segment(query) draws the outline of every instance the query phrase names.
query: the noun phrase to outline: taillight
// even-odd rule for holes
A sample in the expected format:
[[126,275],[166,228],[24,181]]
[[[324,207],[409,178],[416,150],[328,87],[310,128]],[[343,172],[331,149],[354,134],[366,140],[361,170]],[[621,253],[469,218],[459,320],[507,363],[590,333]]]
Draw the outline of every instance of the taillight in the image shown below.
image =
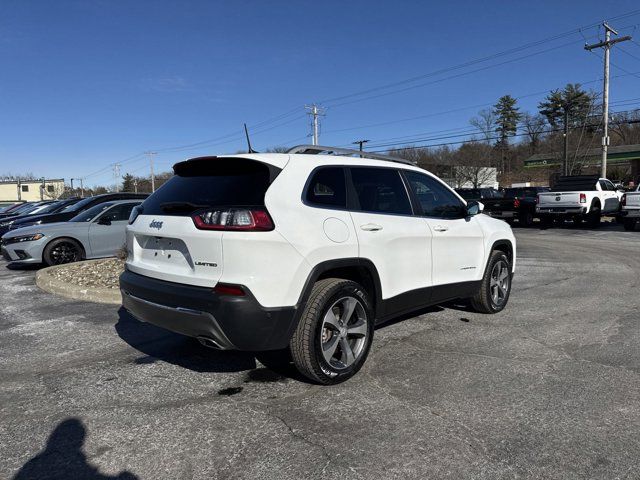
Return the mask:
[[192,217],[196,228],[204,230],[256,231],[268,231],[273,230],[274,225],[268,213],[265,209],[244,208],[212,208],[195,213]]
[[622,206],[626,206],[627,195],[625,194],[624,193],[621,199],[621,204]]
[[513,204],[514,208],[519,208],[520,206],[520,200],[516,197]]
[[582,193],[580,193],[580,203],[586,203],[586,194]]

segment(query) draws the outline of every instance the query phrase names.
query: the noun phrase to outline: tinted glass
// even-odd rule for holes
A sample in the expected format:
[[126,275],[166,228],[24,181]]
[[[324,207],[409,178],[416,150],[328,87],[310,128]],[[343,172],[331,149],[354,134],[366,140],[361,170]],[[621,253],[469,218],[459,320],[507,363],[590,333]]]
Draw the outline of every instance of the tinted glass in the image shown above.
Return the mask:
[[477,200],[481,198],[481,194],[479,189],[459,189],[455,190],[460,194],[460,196],[466,200]]
[[87,205],[96,200],[95,199],[94,197],[88,197],[86,198],[81,200],[76,203],[69,205],[62,210],[62,212],[80,211],[84,209]]
[[123,221],[128,221],[129,217],[134,206],[140,203],[128,203],[126,204],[119,204],[110,209],[100,216],[100,220],[104,219],[108,219],[112,222]]
[[271,173],[267,165],[251,160],[235,158],[231,159],[208,159],[185,162],[176,166],[176,174],[142,204],[144,215],[187,215],[197,209],[212,206],[263,206],[265,194],[271,182]]
[[331,167],[329,168],[323,168],[315,172],[309,184],[306,196],[307,202],[316,205],[346,208],[346,193],[344,169],[341,167]]
[[90,208],[74,217],[68,221],[75,222],[90,222],[105,210],[112,206],[114,204],[111,202],[104,202]]
[[412,214],[410,202],[403,182],[397,170],[380,168],[350,168],[353,183],[361,211],[377,213],[396,214],[404,214],[408,215]]
[[426,175],[415,172],[405,171],[405,175],[413,192],[416,196],[421,207],[423,215],[432,217],[445,218],[459,218],[465,214],[466,208],[455,194],[443,184],[437,180]]

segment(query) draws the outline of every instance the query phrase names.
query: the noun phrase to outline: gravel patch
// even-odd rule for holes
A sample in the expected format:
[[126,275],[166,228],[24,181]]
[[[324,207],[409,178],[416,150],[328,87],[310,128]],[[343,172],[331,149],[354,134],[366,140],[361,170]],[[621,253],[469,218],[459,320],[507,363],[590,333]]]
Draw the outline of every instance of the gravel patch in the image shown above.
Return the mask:
[[118,259],[105,259],[105,260],[82,262],[61,266],[51,271],[50,275],[57,280],[82,287],[119,289],[119,276],[124,270],[124,262]]

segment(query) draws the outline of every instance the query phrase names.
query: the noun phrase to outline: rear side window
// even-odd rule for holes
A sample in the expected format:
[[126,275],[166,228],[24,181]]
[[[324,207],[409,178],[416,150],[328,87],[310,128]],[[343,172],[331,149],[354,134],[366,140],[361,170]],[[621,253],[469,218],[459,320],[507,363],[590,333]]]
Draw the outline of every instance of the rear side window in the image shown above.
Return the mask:
[[119,204],[110,209],[106,212],[101,217],[109,220],[113,222],[122,221],[127,221],[130,215],[133,208],[138,203],[128,203],[124,204]]
[[341,167],[329,167],[317,170],[314,174],[309,183],[306,195],[306,200],[309,204],[321,206],[325,206],[337,208],[346,208],[346,191],[344,169]]
[[215,206],[264,206],[264,198],[273,174],[268,166],[260,162],[239,158],[204,158],[178,163],[174,168],[176,174],[158,190],[144,201],[142,206],[144,215],[188,215],[197,209]]
[[398,171],[393,169],[379,168],[370,168],[361,167],[350,169],[353,184],[359,204],[359,210],[367,212],[377,213],[411,215],[412,211],[409,199],[403,182]]

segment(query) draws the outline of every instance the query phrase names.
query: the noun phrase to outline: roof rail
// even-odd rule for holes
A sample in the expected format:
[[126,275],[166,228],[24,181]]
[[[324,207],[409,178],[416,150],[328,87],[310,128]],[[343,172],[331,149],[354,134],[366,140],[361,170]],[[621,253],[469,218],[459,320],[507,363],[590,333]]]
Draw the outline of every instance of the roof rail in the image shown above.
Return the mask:
[[362,158],[376,159],[405,164],[415,166],[417,163],[410,160],[392,156],[344,148],[327,146],[309,145],[298,145],[290,149],[285,153],[292,154],[319,154],[325,152],[328,154],[338,154],[348,156],[356,155]]

